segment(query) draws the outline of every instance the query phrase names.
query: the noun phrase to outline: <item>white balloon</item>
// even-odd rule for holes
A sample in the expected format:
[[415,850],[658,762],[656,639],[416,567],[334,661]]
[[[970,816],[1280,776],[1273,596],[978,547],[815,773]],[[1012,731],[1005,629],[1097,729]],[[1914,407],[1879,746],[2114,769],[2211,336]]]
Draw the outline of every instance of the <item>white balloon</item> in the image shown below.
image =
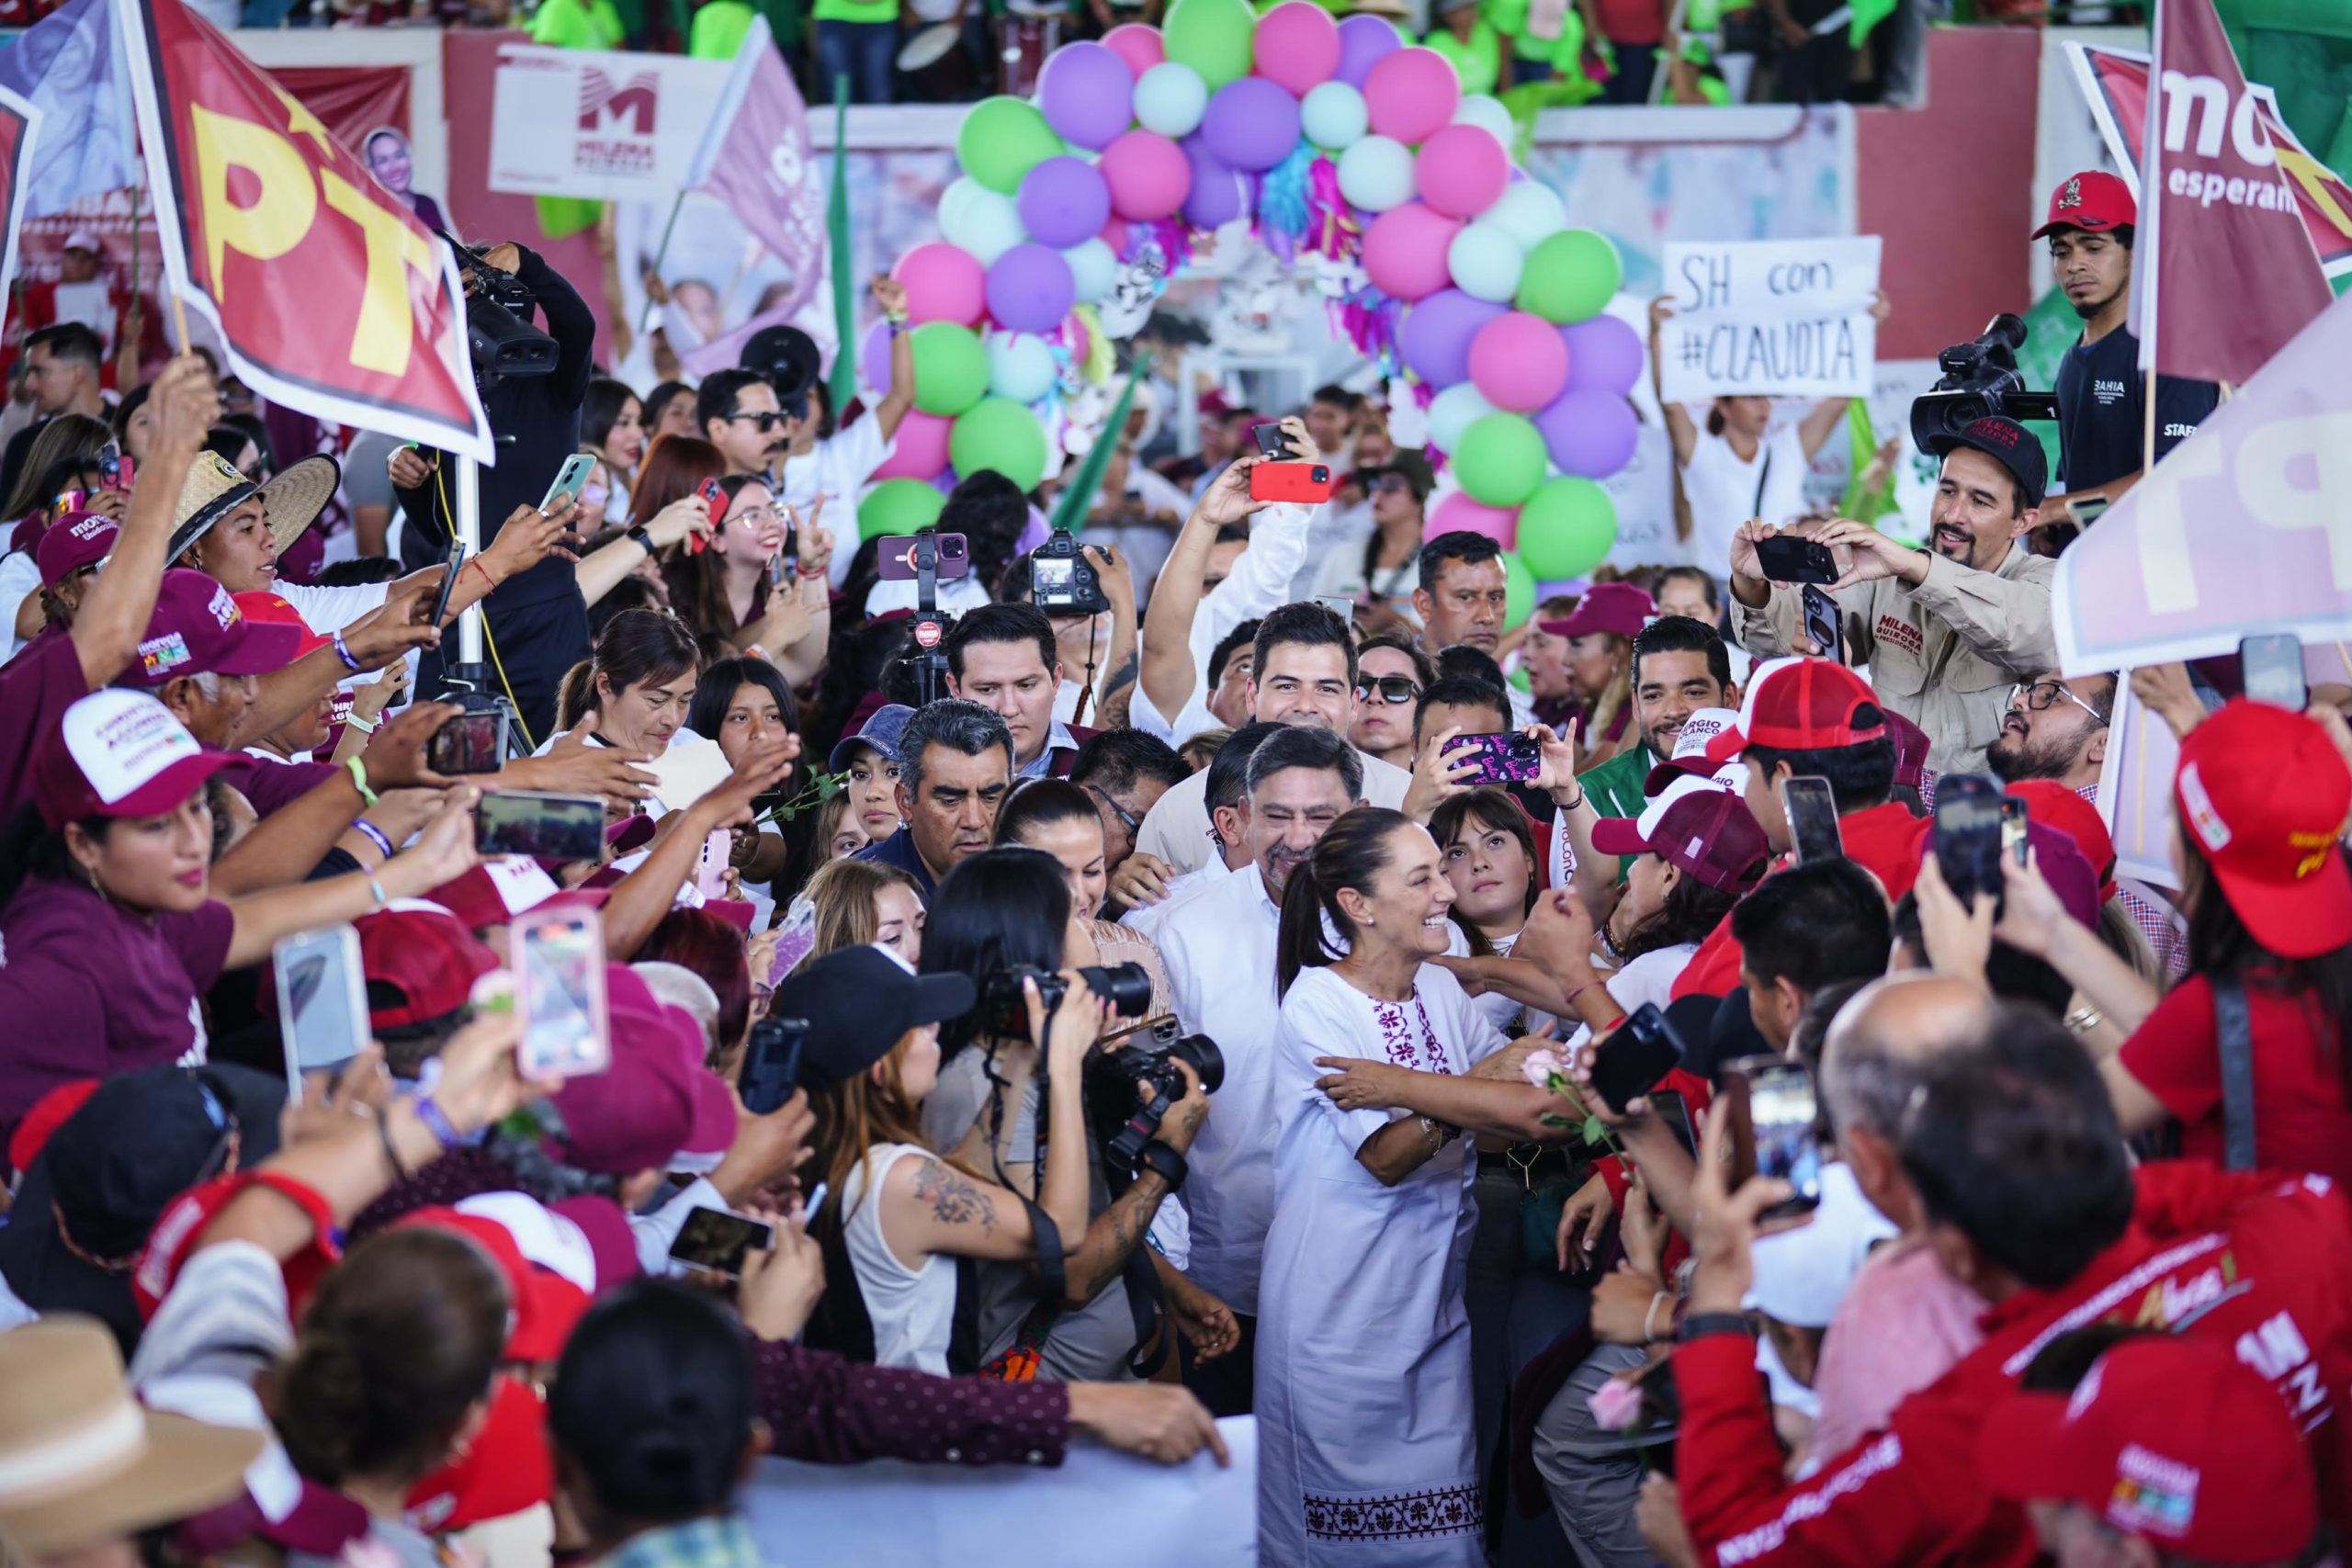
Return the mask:
[[1026,238],[1012,197],[976,185],[951,209],[943,197],[941,214],[942,231],[947,241],[972,254],[984,268]]
[[1205,82],[1193,67],[1172,60],[1151,67],[1138,79],[1133,97],[1136,120],[1147,130],[1173,139],[1188,135],[1200,125],[1210,96]]
[[1098,238],[1091,238],[1060,252],[1070,267],[1075,285],[1076,299],[1082,303],[1095,302],[1110,292],[1116,283],[1118,260],[1106,243]]
[[1344,82],[1328,81],[1312,87],[1301,100],[1301,128],[1306,139],[1318,147],[1337,151],[1344,150],[1363,138],[1368,128],[1368,108],[1359,89]]
[[989,333],[986,344],[989,370],[989,392],[1023,403],[1033,403],[1046,396],[1057,376],[1051,351],[1040,337],[1032,334],[998,332]]
[[1509,111],[1496,97],[1488,95],[1469,95],[1463,96],[1452,119],[1456,123],[1475,124],[1489,131],[1508,152],[1514,141],[1514,126]]
[[1516,293],[1524,264],[1524,254],[1509,230],[1482,217],[1457,231],[1448,246],[1448,269],[1457,288],[1473,298],[1491,302],[1510,301]]
[[1355,206],[1368,211],[1385,211],[1402,205],[1412,197],[1415,192],[1413,154],[1404,144],[1385,136],[1367,135],[1343,152],[1338,163],[1338,179],[1342,195]]
[[1500,198],[1480,217],[1480,223],[1496,225],[1512,237],[1522,253],[1531,252],[1541,240],[1567,227],[1564,202],[1551,188],[1532,178],[1510,183]]
[[1470,424],[1481,417],[1498,411],[1467,380],[1436,393],[1426,412],[1430,443],[1444,453],[1453,451]]

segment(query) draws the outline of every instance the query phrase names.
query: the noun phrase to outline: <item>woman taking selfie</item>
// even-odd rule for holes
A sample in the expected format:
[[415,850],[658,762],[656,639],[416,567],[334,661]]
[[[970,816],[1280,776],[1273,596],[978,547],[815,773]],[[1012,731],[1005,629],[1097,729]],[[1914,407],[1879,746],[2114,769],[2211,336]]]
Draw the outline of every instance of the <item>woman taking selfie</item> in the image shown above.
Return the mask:
[[[831,601],[825,573],[831,558],[831,536],[820,527],[800,527],[760,478],[731,474],[718,480],[727,506],[706,550],[673,557],[665,569],[673,605],[695,630],[709,658],[749,653],[771,658],[795,682],[812,676],[822,661],[831,629]],[[788,542],[797,545],[797,564],[783,558]]]
[[[1430,817],[1430,832],[1441,848],[1445,874],[1454,897],[1449,914],[1471,958],[1509,957],[1539,897],[1538,858],[1526,814],[1499,787],[1485,786],[1446,798]],[[1480,1010],[1495,1026],[1513,1034],[1527,1032],[1545,1017],[1526,1018],[1528,1010],[1513,997],[1491,990],[1477,998]]]

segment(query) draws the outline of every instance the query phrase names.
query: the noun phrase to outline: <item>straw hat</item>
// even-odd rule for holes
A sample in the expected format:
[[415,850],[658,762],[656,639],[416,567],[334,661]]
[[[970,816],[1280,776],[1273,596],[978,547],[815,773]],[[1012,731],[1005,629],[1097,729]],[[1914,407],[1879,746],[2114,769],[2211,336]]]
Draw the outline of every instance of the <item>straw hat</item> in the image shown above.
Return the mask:
[[166,559],[175,559],[246,500],[259,494],[277,548],[281,553],[309,527],[334,495],[340,483],[340,467],[334,458],[322,455],[302,458],[264,485],[256,486],[217,453],[201,452],[190,468],[175,513],[175,530]]
[[210,1508],[240,1493],[244,1469],[263,1450],[262,1433],[209,1425],[142,1408],[130,1393],[115,1337],[92,1318],[51,1316],[0,1335],[0,1536],[17,1555],[37,1559],[94,1545]]

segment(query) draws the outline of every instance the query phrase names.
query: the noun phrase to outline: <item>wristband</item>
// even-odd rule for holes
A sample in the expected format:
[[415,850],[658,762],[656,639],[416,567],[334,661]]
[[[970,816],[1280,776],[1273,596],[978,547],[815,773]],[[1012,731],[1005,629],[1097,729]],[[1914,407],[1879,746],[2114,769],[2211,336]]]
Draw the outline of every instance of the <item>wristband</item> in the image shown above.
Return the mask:
[[365,807],[373,808],[379,802],[379,795],[369,788],[367,771],[361,757],[354,756],[346,760],[345,765]]
[[499,580],[492,576],[483,565],[480,554],[469,558],[466,564],[467,569],[480,570],[490,588],[485,592],[494,592],[499,585]]
[[368,840],[388,859],[393,854],[393,848],[387,835],[373,824],[360,818],[353,822],[353,829]]
[[625,537],[636,544],[650,557],[657,553],[657,548],[649,532],[642,525],[631,526],[626,530]]
[[1753,1337],[1747,1319],[1742,1314],[1719,1312],[1686,1314],[1677,1327],[1675,1337],[1678,1343],[1688,1343],[1699,1338],[1714,1335],[1737,1334],[1745,1337]]
[[356,673],[363,672],[363,665],[351,652],[342,632],[338,629],[331,637],[332,645],[338,658],[349,671]]
[[1572,802],[1562,803],[1555,799],[1555,803],[1556,807],[1564,812],[1572,811],[1580,808],[1586,804],[1586,791],[1580,786],[1577,790],[1577,798]]
[[1147,1143],[1139,1153],[1138,1165],[1149,1168],[1163,1179],[1171,1193],[1181,1190],[1188,1175],[1189,1166],[1185,1156],[1172,1145],[1162,1140],[1155,1138]]
[[379,879],[371,874],[366,876],[374,902],[373,908],[380,908],[389,904],[390,900]]
[[379,721],[361,717],[356,710],[346,715],[344,722],[348,727],[365,735],[372,735],[378,728]]
[[433,1134],[446,1153],[460,1146],[465,1141],[432,1097],[426,1094],[416,1097],[410,1101],[412,1110]]
[[1654,1318],[1660,1303],[1671,1303],[1675,1299],[1671,1292],[1661,1290],[1655,1292],[1653,1299],[1645,1314],[1643,1336],[1645,1343],[1653,1343],[1661,1337],[1656,1333]]

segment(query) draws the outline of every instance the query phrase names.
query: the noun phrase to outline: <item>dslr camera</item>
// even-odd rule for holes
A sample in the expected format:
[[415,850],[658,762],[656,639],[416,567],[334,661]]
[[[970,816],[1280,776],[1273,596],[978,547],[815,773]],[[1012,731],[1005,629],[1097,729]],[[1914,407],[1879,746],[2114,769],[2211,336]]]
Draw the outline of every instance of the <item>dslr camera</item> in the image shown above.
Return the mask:
[[1090,1055],[1084,1068],[1086,1101],[1096,1137],[1109,1166],[1130,1172],[1137,1170],[1143,1147],[1156,1136],[1167,1111],[1187,1090],[1178,1062],[1190,1066],[1206,1093],[1220,1089],[1225,1076],[1221,1051],[1209,1037],[1197,1033],[1145,1044],[1125,1044]]
[[1111,605],[1102,591],[1096,569],[1085,559],[1072,532],[1057,528],[1030,554],[1033,604],[1049,615],[1093,615],[1109,611]]
[[2030,332],[2018,316],[2005,311],[1996,316],[1978,338],[1943,349],[1938,356],[1941,375],[1933,389],[1914,400],[1910,414],[1912,439],[1919,451],[1932,456],[1937,437],[1954,434],[1980,418],[1998,416],[2017,421],[2054,421],[2058,415],[2055,394],[2027,391],[2015,356]]
[[559,357],[559,347],[552,337],[530,323],[537,297],[517,276],[486,262],[489,246],[466,246],[443,231],[442,236],[455,253],[462,281],[469,286],[466,297],[467,334],[472,365],[478,382],[503,378],[543,377],[552,374]]
[[[1049,1019],[1065,998],[1069,987],[1060,974],[1027,965],[1013,965],[989,975],[981,985],[979,1004],[985,1032],[1002,1038],[1026,1038],[1030,1029],[1022,982],[1034,980]],[[1094,995],[1107,1002],[1120,1017],[1140,1018],[1148,1010],[1151,998],[1150,979],[1139,964],[1125,963],[1105,966],[1088,966],[1078,971]]]

